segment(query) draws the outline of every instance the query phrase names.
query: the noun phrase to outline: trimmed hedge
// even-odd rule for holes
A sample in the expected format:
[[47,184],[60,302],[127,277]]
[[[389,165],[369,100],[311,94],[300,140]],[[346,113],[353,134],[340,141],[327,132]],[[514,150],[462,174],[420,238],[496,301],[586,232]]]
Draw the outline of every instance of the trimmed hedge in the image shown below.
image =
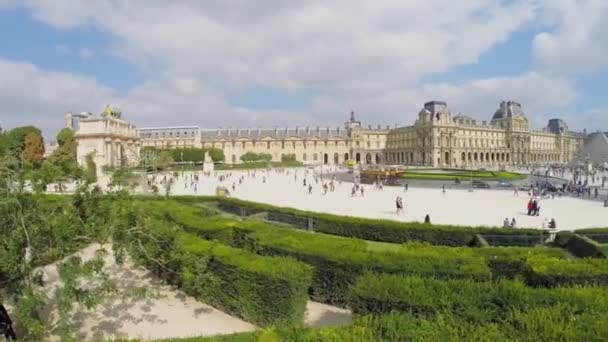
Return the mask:
[[603,244],[608,244],[608,228],[593,228],[591,229],[587,229],[577,230],[575,233],[579,235],[587,237],[595,241],[596,242]]
[[[313,220],[313,231],[347,237],[353,237],[367,240],[396,243],[402,243],[410,241],[419,241],[428,242],[435,245],[458,246],[471,246],[475,244],[475,235],[480,233],[490,244],[494,242],[508,245],[533,246],[542,242],[548,237],[548,232],[535,229],[521,229],[474,227],[442,225],[430,225],[422,223],[412,222],[406,223],[388,220],[369,219],[310,212],[235,199],[217,197],[219,209],[241,216],[247,216],[267,211],[270,220],[291,224],[300,229],[309,229],[308,218]],[[207,198],[202,200],[207,201],[212,199]],[[194,199],[182,199],[188,201]],[[504,237],[501,243],[500,237]]]
[[189,232],[210,239],[217,239],[234,247],[243,248],[265,255],[290,256],[314,266],[314,274],[311,295],[315,300],[332,304],[343,305],[349,288],[360,274],[367,270],[373,270],[392,273],[415,274],[447,278],[468,278],[482,281],[491,279],[491,273],[483,257],[474,254],[472,248],[468,251],[427,245],[422,248],[413,249],[401,248],[395,251],[377,251],[369,250],[366,242],[361,240],[281,228],[259,221],[243,221],[221,218],[202,221],[197,215],[195,208],[181,210],[179,215],[172,216],[173,220]]
[[510,281],[492,282],[474,282],[467,280],[442,280],[430,278],[408,277],[397,275],[366,273],[358,279],[350,294],[350,306],[357,314],[380,314],[395,311],[408,312],[418,316],[431,316],[438,312],[452,312],[467,321],[482,324],[501,322],[517,309],[524,311],[562,305],[577,313],[594,314],[597,318],[608,317],[608,291],[602,287],[576,288],[562,288],[552,289],[527,287],[522,283]]
[[607,257],[599,243],[596,242],[584,236],[581,236],[568,231],[563,231],[556,234],[554,244],[568,250],[574,255],[578,257],[606,258]]
[[608,325],[604,324],[596,315],[573,312],[567,308],[556,306],[526,310],[514,310],[501,323],[477,324],[466,321],[451,312],[441,312],[429,317],[418,317],[405,313],[394,313],[383,315],[371,315],[357,318],[351,327],[331,327],[319,329],[278,327],[250,333],[200,338],[177,339],[166,341],[183,342],[266,342],[270,341],[329,342],[358,341],[380,342],[391,341],[604,341],[608,339]]
[[530,267],[530,271],[526,277],[526,282],[532,286],[539,286],[550,287],[580,285],[608,285],[608,259],[587,258],[583,259],[562,259],[535,257],[528,260]]
[[307,265],[289,258],[259,256],[246,251],[207,241],[186,233],[157,219],[151,219],[144,223],[147,229],[137,240],[129,242],[129,251],[133,257],[160,277],[178,285],[187,293],[207,303],[227,312],[259,325],[289,324],[296,325],[302,324],[307,300],[307,291],[310,286],[312,273],[311,267]]

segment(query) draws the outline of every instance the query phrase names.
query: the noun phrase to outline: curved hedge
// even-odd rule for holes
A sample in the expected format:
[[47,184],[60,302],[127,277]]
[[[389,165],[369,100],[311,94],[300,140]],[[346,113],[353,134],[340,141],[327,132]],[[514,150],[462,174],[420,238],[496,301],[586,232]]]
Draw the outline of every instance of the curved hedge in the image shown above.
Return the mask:
[[189,232],[210,239],[216,239],[235,247],[245,248],[263,255],[289,256],[314,266],[313,279],[311,290],[312,299],[331,304],[343,305],[349,288],[360,274],[367,270],[373,270],[392,273],[415,274],[448,278],[467,278],[479,280],[487,280],[491,278],[491,274],[483,256],[475,255],[472,249],[468,252],[459,250],[427,245],[425,248],[413,249],[401,248],[395,251],[369,251],[367,242],[350,238],[279,228],[267,223],[256,221],[245,221],[223,218],[201,220],[197,215],[197,208],[184,208],[177,214],[172,216],[173,220]]
[[[424,241],[435,245],[458,246],[472,246],[475,242],[475,235],[492,236],[492,241],[497,240],[499,236],[521,237],[520,241],[514,241],[518,245],[528,245],[532,246],[540,243],[548,237],[548,232],[535,229],[520,229],[456,226],[444,225],[431,225],[415,222],[400,222],[388,220],[360,218],[304,211],[296,209],[277,207],[270,205],[229,198],[204,198],[203,201],[217,201],[220,209],[240,216],[243,215],[247,216],[267,211],[270,220],[291,224],[298,228],[309,230],[308,219],[312,219],[312,230],[328,234],[382,242],[401,243],[412,241]],[[196,198],[181,198],[186,201],[196,201]]]
[[310,266],[289,258],[259,256],[246,251],[211,242],[183,232],[175,227],[156,219],[150,219],[145,223],[146,231],[136,240],[129,242],[129,251],[132,256],[162,278],[179,285],[189,294],[227,312],[259,325],[289,324],[296,325],[302,324],[308,298],[307,291],[310,286],[312,271]]
[[408,277],[397,275],[366,273],[358,279],[350,295],[350,305],[354,312],[361,314],[375,314],[402,311],[424,316],[444,311],[455,313],[464,320],[484,324],[503,321],[512,311],[520,309],[524,310],[562,305],[578,313],[594,314],[598,319],[608,317],[608,291],[602,287],[549,289],[543,288],[530,288],[521,283],[512,281],[490,282],[474,282],[467,280],[442,280],[430,278]]

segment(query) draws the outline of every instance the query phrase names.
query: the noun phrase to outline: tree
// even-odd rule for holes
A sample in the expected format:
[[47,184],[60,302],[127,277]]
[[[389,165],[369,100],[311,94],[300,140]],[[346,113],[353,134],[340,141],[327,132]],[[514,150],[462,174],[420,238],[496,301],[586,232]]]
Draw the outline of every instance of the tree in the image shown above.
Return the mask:
[[296,160],[296,155],[294,154],[283,154],[281,157],[281,161],[284,162],[295,162]]
[[241,161],[246,162],[254,162],[259,160],[259,156],[258,154],[251,151],[247,152],[240,157]]
[[48,159],[51,162],[61,170],[62,179],[78,179],[82,177],[82,170],[79,166],[77,160],[77,151],[76,153],[77,145],[74,135],[74,131],[68,128],[63,128],[57,135],[57,139],[58,147]]
[[213,161],[213,162],[218,163],[216,162],[221,162],[225,161],[225,155],[223,150],[218,148],[212,147],[207,150],[207,152]]
[[86,168],[84,172],[84,177],[85,181],[89,184],[92,184],[97,182],[97,166],[94,160],[95,154],[92,152],[86,155]]
[[272,155],[268,153],[261,153],[258,155],[259,161],[270,162],[272,159]]
[[173,164],[174,160],[170,152],[165,150],[164,150],[160,152],[157,162],[158,167],[161,168],[165,168]]
[[35,168],[39,166],[43,159],[45,150],[42,136],[37,132],[29,132],[25,134],[24,143],[24,147],[22,156],[23,160],[31,163]]
[[[41,137],[41,132],[38,128],[31,126],[26,126],[24,127],[19,127],[11,130],[6,133],[4,139],[3,147],[6,151],[5,153],[11,154],[18,162],[19,167],[22,167],[24,160],[24,152],[26,144],[26,136],[30,133]],[[41,151],[44,153],[44,150]]]

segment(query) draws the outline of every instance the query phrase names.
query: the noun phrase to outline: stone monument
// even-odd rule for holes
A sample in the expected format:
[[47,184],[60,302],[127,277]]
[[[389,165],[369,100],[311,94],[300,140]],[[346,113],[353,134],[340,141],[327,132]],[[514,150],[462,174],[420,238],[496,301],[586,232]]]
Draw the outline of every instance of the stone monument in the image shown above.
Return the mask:
[[73,119],[71,113],[66,114],[66,126],[70,128],[74,129],[77,148],[77,158],[79,165],[85,166],[87,155],[92,154],[97,167],[98,174],[105,167],[114,167],[135,166],[139,163],[140,141],[139,133],[136,126],[122,119],[122,113],[118,110],[112,108],[108,105],[100,116],[96,116],[89,114],[80,118],[78,125],[71,124]]
[[214,164],[208,152],[205,152],[204,155],[203,172],[213,172],[214,170]]

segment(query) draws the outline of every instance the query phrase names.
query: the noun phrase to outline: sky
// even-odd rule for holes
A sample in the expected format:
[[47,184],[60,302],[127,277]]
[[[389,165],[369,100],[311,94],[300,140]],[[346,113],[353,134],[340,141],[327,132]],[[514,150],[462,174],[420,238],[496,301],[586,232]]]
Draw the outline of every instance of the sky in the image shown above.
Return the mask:
[[122,109],[123,117],[140,127],[184,125],[198,125],[204,128],[233,127],[340,126],[347,120],[352,109],[364,125],[412,125],[424,101],[445,100],[453,114],[461,113],[481,120],[489,120],[502,99],[520,102],[534,129],[542,129],[550,118],[564,118],[572,130],[608,130],[608,100],[606,86],[608,75],[608,0],[597,0],[247,0],[0,0],[0,122],[4,128],[35,124],[50,138],[61,128],[66,111],[101,113],[106,104]]

